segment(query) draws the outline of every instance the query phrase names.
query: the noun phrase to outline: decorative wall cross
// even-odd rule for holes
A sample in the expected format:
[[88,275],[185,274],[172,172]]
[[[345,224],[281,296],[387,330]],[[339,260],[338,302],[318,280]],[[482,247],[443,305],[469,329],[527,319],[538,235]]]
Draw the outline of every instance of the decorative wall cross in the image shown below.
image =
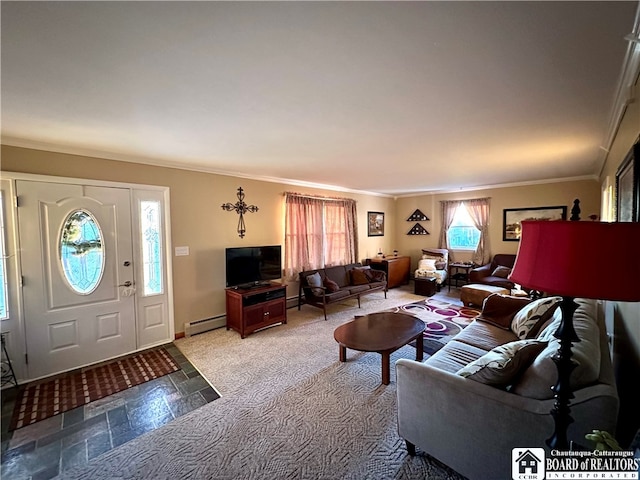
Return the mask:
[[239,220],[238,224],[237,231],[240,237],[243,238],[246,230],[243,215],[248,212],[254,213],[259,210],[257,206],[253,205],[247,205],[244,201],[245,194],[241,186],[240,188],[239,186],[237,195],[238,201],[234,204],[226,203],[221,206],[222,209],[228,211],[234,211],[239,214]]

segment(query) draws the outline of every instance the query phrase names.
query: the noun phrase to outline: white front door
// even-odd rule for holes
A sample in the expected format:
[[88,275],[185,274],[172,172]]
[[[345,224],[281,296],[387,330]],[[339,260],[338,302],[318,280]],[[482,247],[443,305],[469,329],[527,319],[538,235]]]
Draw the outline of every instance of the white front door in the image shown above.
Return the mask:
[[23,283],[25,339],[28,362],[28,377],[34,379],[119,356],[136,350],[136,333],[135,296],[131,222],[130,193],[129,189],[51,183],[17,180],[16,189],[19,200],[18,217]]

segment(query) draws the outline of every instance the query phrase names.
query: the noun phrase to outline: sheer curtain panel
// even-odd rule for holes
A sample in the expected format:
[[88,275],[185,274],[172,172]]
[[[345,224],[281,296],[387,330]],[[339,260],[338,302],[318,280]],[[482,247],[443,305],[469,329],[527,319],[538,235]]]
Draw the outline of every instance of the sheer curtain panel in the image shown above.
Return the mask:
[[[458,201],[441,201],[442,228],[440,233],[439,244],[439,248],[448,249],[448,231],[454,219],[457,208],[462,204],[462,201],[456,200]],[[453,252],[449,251],[449,262],[453,261]]]
[[475,226],[480,232],[480,238],[476,249],[471,260],[478,265],[483,265],[488,262],[490,257],[489,252],[490,252],[488,228],[489,226],[489,198],[481,198],[479,199],[465,200],[464,203]]
[[356,201],[349,199],[314,197],[293,193],[285,193],[285,200],[286,205],[285,214],[285,276],[289,281],[297,280],[296,276],[300,271],[355,262],[357,257],[357,220]]

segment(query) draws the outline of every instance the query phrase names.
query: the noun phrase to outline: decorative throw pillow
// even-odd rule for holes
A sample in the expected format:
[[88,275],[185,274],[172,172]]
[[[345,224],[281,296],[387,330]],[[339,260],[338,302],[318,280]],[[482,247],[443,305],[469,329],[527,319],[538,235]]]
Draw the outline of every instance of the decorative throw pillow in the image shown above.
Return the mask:
[[550,342],[553,341],[555,337],[554,335],[558,328],[560,324],[562,317],[554,318],[557,316],[553,315],[544,325],[542,325],[540,330],[536,336],[537,340]]
[[[535,338],[541,341],[550,341],[554,338],[552,334],[549,338],[542,337],[542,334],[547,328],[550,324],[554,322],[557,317],[561,318],[561,313],[558,308],[554,308],[551,315],[545,315],[545,319],[538,322],[529,332],[527,336],[528,340],[529,339]],[[555,332],[555,330],[552,331]]]
[[446,267],[446,260],[444,256],[442,255],[438,255],[431,253],[427,253],[426,254],[424,250],[423,251],[422,259],[433,260],[435,261],[435,269],[440,270],[445,269]]
[[384,271],[368,268],[370,269],[364,270],[363,270],[369,281],[370,282],[381,282],[386,281],[386,274]]
[[353,271],[354,270],[358,270],[362,272],[363,272],[366,277],[368,282],[371,282],[373,278],[373,272],[374,270],[370,267],[372,266],[360,266],[358,267],[354,267]]
[[526,339],[532,331],[537,332],[542,324],[545,323],[559,305],[562,299],[559,295],[552,297],[547,297],[536,300],[530,303],[517,312],[513,318],[511,325],[511,330],[521,339]]
[[418,268],[419,270],[430,271],[435,271],[436,269],[436,260],[431,258],[424,258],[419,261]]
[[352,269],[350,273],[351,279],[351,284],[355,286],[356,285],[362,285],[367,284],[370,282],[369,281],[366,274],[363,270],[354,268],[355,269]]
[[476,319],[493,325],[506,330],[510,330],[512,321],[516,313],[522,309],[526,305],[532,301],[527,298],[521,298],[495,293],[488,296],[484,301],[482,311]]
[[315,273],[306,277],[307,282],[313,294],[317,296],[321,296],[324,290],[322,289],[323,283],[320,274],[316,271]]
[[505,387],[511,384],[515,378],[529,366],[540,352],[544,349],[547,343],[536,340],[520,340],[498,346],[481,357],[459,370],[456,374],[483,383],[496,386]]
[[329,292],[334,292],[338,291],[340,287],[339,286],[336,282],[327,277],[324,278],[323,284]]
[[494,276],[506,279],[511,272],[512,269],[508,267],[502,266],[497,266],[492,273],[492,276]]
[[[571,360],[578,365],[571,371],[570,384],[573,391],[596,382],[601,372],[601,331],[596,321],[598,310],[597,304],[595,300],[575,298],[578,307],[573,316],[573,323],[575,332],[580,340],[573,345]],[[513,393],[526,397],[538,399],[553,399],[554,393],[550,387],[558,381],[557,367],[552,358],[557,355],[560,343],[553,335],[562,322],[562,313],[556,308],[552,321],[539,335],[537,340],[544,338],[549,340],[547,347],[538,355],[514,385]]]

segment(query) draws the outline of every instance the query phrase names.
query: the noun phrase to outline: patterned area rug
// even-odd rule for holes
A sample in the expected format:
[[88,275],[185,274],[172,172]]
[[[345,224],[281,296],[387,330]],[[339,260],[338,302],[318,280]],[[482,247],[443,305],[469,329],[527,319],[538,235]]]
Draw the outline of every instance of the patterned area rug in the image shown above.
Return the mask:
[[118,392],[179,370],[181,369],[165,348],[161,347],[112,361],[108,363],[73,371],[47,380],[30,383],[22,387],[18,395],[9,429],[11,431],[67,411]]
[[[388,310],[389,311],[412,314],[425,322],[426,326],[423,338],[423,346],[425,355],[432,355],[445,345],[448,341],[465,328],[481,311],[468,307],[464,307],[441,301],[432,299],[425,300],[396,307]],[[412,342],[411,346],[415,346],[415,342]]]

